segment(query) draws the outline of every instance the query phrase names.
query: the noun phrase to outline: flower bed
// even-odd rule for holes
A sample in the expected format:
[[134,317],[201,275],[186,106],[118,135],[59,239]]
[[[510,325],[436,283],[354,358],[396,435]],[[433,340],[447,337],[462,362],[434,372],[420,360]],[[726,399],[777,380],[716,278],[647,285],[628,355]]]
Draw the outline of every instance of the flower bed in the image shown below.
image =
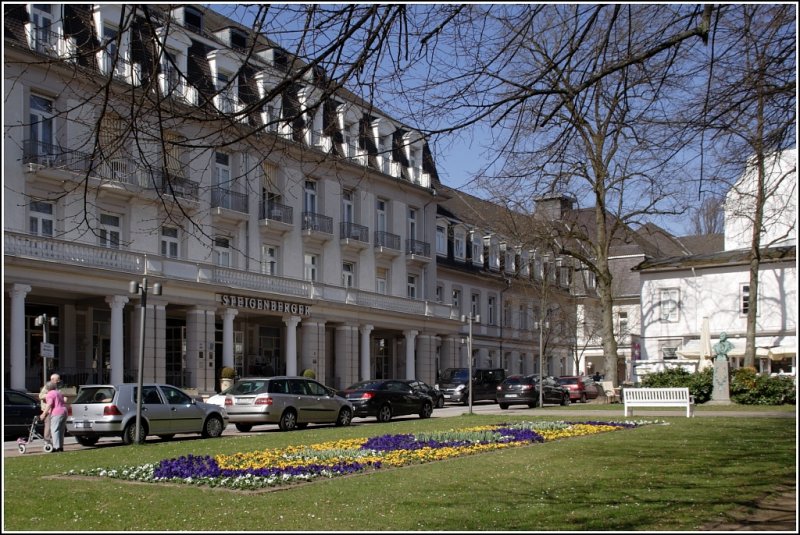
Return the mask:
[[144,465],[94,469],[67,472],[72,475],[97,476],[149,482],[180,482],[188,484],[216,486],[238,489],[258,489],[314,479],[435,461],[501,449],[618,430],[654,423],[640,420],[621,422],[527,422],[489,425],[441,432],[390,435],[334,441],[316,444],[240,453],[231,455],[199,456],[189,455]]

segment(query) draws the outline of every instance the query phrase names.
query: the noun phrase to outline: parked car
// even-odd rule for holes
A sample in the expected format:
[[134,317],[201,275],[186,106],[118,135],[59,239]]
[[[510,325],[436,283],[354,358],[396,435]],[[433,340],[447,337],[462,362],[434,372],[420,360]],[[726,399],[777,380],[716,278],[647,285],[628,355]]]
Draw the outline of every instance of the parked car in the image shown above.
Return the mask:
[[208,397],[204,402],[210,404],[217,405],[224,408],[227,395],[232,389],[234,385],[232,385],[227,388],[213,395]]
[[[468,384],[469,372],[468,368],[446,368],[440,376],[436,386],[443,393],[446,401],[457,403],[468,404],[470,391]],[[472,401],[489,400],[496,401],[496,388],[506,377],[505,370],[501,368],[477,368],[472,371]]]
[[588,399],[595,399],[602,393],[600,386],[589,376],[562,376],[557,379],[561,384],[568,388],[570,393],[570,397],[572,401],[578,401],[582,403],[586,403]]
[[413,388],[418,390],[430,396],[433,402],[434,408],[440,408],[444,407],[445,401],[444,394],[436,388],[420,380],[415,379],[403,381]]
[[337,427],[350,425],[354,411],[353,406],[333,390],[310,378],[293,376],[277,376],[275,377],[250,377],[240,379],[226,395],[225,404],[230,420],[240,432],[249,432],[254,425],[277,424],[282,431],[306,428],[309,423],[334,423]]
[[[126,445],[136,441],[135,436],[138,386],[135,382],[122,384],[82,385],[73,403],[69,406],[66,424],[68,434],[75,436],[78,442],[85,446],[95,445],[100,437],[119,436]],[[228,416],[224,408],[198,401],[176,387],[168,384],[143,384],[141,413],[142,421],[140,436],[142,442],[148,435],[155,435],[167,441],[176,434],[198,433],[207,438],[220,437],[228,423]]]
[[387,422],[394,416],[417,414],[422,418],[429,418],[433,411],[433,400],[429,395],[418,389],[412,388],[407,381],[374,379],[356,383],[343,390],[341,394],[354,406],[354,415],[358,417],[374,416],[379,422]]
[[[525,404],[532,408],[539,406],[539,375],[510,375],[497,388],[496,398],[501,409],[506,409],[511,405]],[[558,382],[555,377],[546,376],[542,378],[542,403],[569,405],[570,401],[569,390]]]
[[[4,396],[3,407],[3,432],[6,439],[28,436],[34,417],[41,415],[41,408],[39,400],[25,392],[12,389],[7,389],[3,391]],[[36,429],[42,435],[44,427],[43,423],[38,423]]]

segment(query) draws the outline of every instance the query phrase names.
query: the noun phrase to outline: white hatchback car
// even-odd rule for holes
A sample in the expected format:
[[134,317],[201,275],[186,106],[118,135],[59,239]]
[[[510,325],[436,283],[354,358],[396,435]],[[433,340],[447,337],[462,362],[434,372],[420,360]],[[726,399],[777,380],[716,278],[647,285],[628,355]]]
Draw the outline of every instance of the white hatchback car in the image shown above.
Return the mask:
[[[136,413],[138,385],[134,383],[82,385],[75,399],[69,408],[66,424],[68,434],[75,437],[78,442],[85,446],[92,446],[103,436],[120,436],[126,445],[135,442]],[[163,439],[169,439],[179,433],[198,433],[205,437],[213,438],[221,436],[228,423],[228,416],[224,408],[198,401],[176,387],[163,384],[145,384],[142,388],[142,424],[140,432],[141,442],[149,435],[156,435]]]

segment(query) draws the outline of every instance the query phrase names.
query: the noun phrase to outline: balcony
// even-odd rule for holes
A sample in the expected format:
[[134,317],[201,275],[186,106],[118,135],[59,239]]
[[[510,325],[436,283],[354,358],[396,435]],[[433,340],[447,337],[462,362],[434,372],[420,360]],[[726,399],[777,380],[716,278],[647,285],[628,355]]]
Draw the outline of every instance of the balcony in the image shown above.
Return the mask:
[[350,222],[340,222],[340,242],[343,249],[355,251],[360,251],[367,248],[369,244],[369,229],[365,226]]
[[321,244],[330,240],[333,236],[333,222],[332,218],[324,215],[311,212],[303,212],[302,217],[302,231],[303,239],[308,242]]
[[374,245],[375,255],[378,257],[392,258],[397,257],[400,253],[400,247],[401,239],[398,235],[383,231],[375,231],[374,236]]
[[431,261],[430,252],[430,243],[414,239],[406,239],[406,251],[407,261],[424,264]]
[[176,200],[181,199],[192,201],[198,201],[198,184],[185,178],[181,173],[175,170],[165,170],[153,169],[150,171],[151,183],[154,189],[161,195],[174,197]]
[[47,28],[38,28],[31,25],[29,36],[29,46],[36,52],[52,56],[59,56],[59,44],[62,43],[60,34],[52,31]]
[[267,201],[266,203],[262,200],[259,207],[259,226],[261,230],[269,233],[273,231],[279,235],[283,234],[290,230],[293,226],[293,207],[278,203],[274,201]]
[[248,211],[248,200],[247,195],[224,188],[218,187],[214,187],[211,191],[211,212],[215,219],[221,219],[234,222],[247,220]]

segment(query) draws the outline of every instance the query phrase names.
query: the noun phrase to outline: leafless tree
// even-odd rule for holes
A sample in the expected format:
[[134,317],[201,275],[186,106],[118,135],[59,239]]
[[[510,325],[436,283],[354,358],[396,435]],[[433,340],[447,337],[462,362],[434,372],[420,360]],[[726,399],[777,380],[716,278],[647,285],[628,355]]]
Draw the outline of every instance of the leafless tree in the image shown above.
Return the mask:
[[722,233],[724,229],[724,199],[719,196],[707,196],[698,207],[690,209],[690,214],[693,233],[697,235],[702,235]]

